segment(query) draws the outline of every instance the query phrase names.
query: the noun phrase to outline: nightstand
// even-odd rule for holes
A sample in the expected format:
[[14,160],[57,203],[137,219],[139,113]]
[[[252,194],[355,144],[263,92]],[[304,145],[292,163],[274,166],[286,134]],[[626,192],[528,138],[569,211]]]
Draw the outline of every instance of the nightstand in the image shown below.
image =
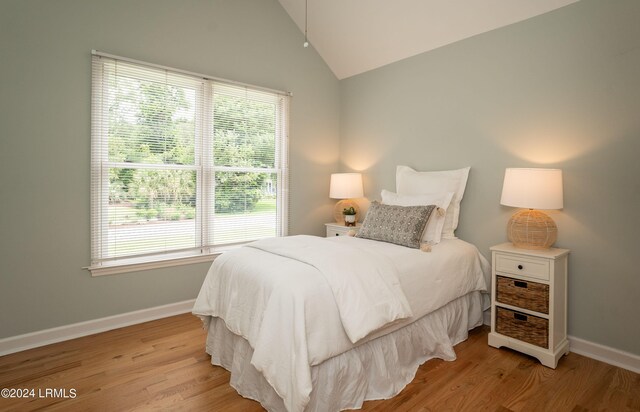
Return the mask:
[[492,272],[491,329],[488,338],[489,345],[497,348],[505,346],[537,358],[543,365],[555,369],[561,356],[569,352],[569,342],[567,338],[567,275],[569,250],[554,248],[543,250],[529,250],[516,248],[509,242],[492,247]]
[[362,224],[356,223],[356,227],[350,226],[345,226],[344,224],[338,223],[332,222],[334,223],[325,223],[326,229],[326,237],[342,236],[346,236],[349,231],[353,230],[357,233]]

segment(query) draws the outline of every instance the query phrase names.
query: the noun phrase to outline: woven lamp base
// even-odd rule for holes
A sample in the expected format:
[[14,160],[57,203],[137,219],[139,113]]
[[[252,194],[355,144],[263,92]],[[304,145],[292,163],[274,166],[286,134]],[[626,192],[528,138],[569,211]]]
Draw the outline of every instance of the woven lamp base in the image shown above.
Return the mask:
[[359,220],[360,214],[360,210],[356,202],[352,200],[348,199],[344,199],[337,202],[334,208],[334,218],[337,223],[345,224],[345,218],[344,220],[343,210],[346,208],[353,207],[356,212],[356,222],[360,221]]
[[557,239],[557,227],[554,221],[546,214],[540,211],[531,209],[524,209],[515,213],[508,222],[507,229],[508,238],[516,248],[531,249],[547,249],[551,247]]

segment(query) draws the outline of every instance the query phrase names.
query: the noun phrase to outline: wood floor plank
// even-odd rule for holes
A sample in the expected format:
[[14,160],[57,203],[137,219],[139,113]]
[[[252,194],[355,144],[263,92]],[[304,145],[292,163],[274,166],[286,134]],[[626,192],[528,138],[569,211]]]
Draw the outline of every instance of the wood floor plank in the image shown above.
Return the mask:
[[[211,365],[209,356],[204,352],[205,336],[200,320],[189,313],[0,357],[0,388],[24,388],[44,391],[53,388],[76,391],[76,398],[45,397],[0,399],[0,410],[5,411],[202,411],[257,412],[263,410],[259,403],[242,397],[229,385],[230,375],[224,368]],[[492,411],[509,412],[532,411],[640,411],[640,375],[571,353],[561,359],[557,369],[553,370],[542,366],[537,360],[508,349],[495,349],[487,345],[487,327],[471,330],[467,340],[456,346],[457,360],[451,362],[435,359],[428,361],[419,368],[413,381],[393,399],[364,402],[364,411]]]

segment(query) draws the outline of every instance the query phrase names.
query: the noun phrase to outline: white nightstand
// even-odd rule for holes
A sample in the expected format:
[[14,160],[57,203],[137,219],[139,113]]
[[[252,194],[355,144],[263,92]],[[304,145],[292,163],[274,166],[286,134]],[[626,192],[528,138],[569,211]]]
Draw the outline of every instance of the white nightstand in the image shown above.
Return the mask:
[[492,247],[492,278],[491,331],[488,338],[489,345],[497,348],[504,346],[535,357],[545,366],[555,368],[561,356],[569,352],[569,342],[567,338],[567,275],[569,250],[554,248],[543,250],[529,250],[516,248],[509,242]]
[[326,237],[343,236],[347,235],[350,230],[354,230],[357,233],[362,224],[357,223],[355,227],[351,226],[345,226],[344,224],[338,223],[332,222],[334,223],[325,223],[326,229]]

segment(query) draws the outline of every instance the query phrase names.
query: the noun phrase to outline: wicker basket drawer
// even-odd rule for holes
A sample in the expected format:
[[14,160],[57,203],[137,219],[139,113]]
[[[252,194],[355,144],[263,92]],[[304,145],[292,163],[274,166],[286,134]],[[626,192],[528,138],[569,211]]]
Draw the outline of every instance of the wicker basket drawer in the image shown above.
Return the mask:
[[509,273],[542,280],[549,280],[550,267],[548,259],[540,259],[532,257],[526,257],[507,254],[496,254],[495,260],[496,266],[496,272]]
[[496,316],[496,332],[540,347],[548,348],[548,320],[534,316],[517,312],[496,306],[497,315]]
[[528,281],[500,276],[497,276],[496,289],[496,300],[502,303],[546,314],[549,314],[549,285]]

